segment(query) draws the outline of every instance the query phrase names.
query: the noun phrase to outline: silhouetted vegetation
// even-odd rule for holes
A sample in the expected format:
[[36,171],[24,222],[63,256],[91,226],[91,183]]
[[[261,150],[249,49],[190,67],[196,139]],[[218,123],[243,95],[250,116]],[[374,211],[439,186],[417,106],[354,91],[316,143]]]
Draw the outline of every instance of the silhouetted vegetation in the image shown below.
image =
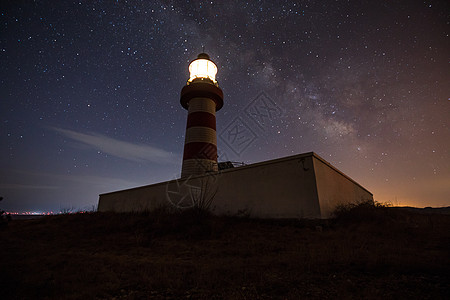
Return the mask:
[[310,299],[361,298],[365,299],[388,298],[445,299],[450,292],[449,282],[450,250],[450,215],[424,214],[364,203],[339,208],[333,220],[275,220],[213,216],[205,210],[196,209],[178,210],[162,208],[154,212],[137,214],[89,213],[51,216],[33,220],[12,220],[7,229],[0,232],[1,245],[0,250],[0,279],[2,299],[216,299]]
[[[5,212],[5,211],[0,209],[0,228],[5,227],[11,219],[10,215]],[[3,199],[3,197],[0,197],[0,201],[4,200]]]
[[379,223],[383,223],[392,218],[391,214],[390,205],[376,202],[372,201],[364,201],[359,203],[351,203],[338,206],[335,210],[333,214],[334,220],[338,223],[351,223],[358,224],[363,222],[365,223],[372,222]]

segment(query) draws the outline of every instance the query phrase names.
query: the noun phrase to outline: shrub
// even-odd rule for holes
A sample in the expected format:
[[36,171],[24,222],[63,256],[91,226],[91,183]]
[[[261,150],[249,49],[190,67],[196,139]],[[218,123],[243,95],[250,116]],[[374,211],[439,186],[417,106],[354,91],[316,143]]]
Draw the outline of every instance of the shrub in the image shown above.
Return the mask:
[[[6,226],[11,219],[11,216],[5,212],[6,211],[0,209],[0,227]],[[0,197],[0,201],[4,200],[3,199],[3,197]]]
[[337,206],[333,214],[333,219],[338,223],[350,223],[373,222],[381,222],[386,221],[389,217],[389,213],[387,209],[390,205],[381,203],[370,200],[356,203],[352,203],[344,204]]

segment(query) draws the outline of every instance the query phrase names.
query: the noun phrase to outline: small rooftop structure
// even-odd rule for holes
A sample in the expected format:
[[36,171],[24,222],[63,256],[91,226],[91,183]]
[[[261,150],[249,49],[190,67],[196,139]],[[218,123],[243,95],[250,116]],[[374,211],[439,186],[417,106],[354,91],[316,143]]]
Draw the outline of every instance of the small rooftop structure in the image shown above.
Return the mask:
[[224,161],[226,162],[219,162],[218,165],[218,169],[220,170],[224,170],[237,167],[245,166],[246,164],[242,162]]

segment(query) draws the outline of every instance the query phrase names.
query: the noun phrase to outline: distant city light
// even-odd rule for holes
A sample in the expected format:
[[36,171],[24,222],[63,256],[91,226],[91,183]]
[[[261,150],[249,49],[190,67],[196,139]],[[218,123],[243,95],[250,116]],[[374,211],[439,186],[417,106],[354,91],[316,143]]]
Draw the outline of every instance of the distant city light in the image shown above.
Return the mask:
[[56,213],[52,211],[42,212],[44,211],[26,211],[22,212],[6,212],[6,214],[15,215],[27,215],[32,216],[49,215],[54,215],[59,214],[61,213]]
[[7,215],[16,216],[37,216],[54,215],[67,214],[71,214],[90,213],[94,211],[86,210],[79,210],[81,211],[66,212],[62,212],[44,211],[23,211],[19,212],[15,211],[5,212]]

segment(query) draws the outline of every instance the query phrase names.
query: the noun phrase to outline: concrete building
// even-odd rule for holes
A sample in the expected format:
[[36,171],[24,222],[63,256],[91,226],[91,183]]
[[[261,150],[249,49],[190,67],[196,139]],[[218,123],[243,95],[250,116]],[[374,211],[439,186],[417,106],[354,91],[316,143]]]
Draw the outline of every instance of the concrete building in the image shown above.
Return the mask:
[[[190,76],[186,85],[182,90],[180,100],[181,104],[188,112],[182,170],[180,179],[100,195],[98,210],[102,212],[106,211],[123,212],[146,211],[169,205],[182,209],[195,206],[209,209],[217,214],[238,215],[242,214],[264,218],[328,218],[337,205],[352,202],[373,200],[372,194],[357,183],[312,152],[225,170],[219,170],[217,159],[217,145],[215,112],[223,106],[223,94],[215,78],[218,69],[206,53],[201,53],[189,66]],[[230,168],[231,164],[221,164]]]
[[182,209],[209,202],[211,211],[216,214],[238,215],[243,214],[263,218],[328,218],[337,205],[353,202],[373,200],[373,195],[367,190],[314,153],[311,152],[230,169],[189,177],[100,195],[98,211],[129,212],[151,210],[168,205],[178,207]]

